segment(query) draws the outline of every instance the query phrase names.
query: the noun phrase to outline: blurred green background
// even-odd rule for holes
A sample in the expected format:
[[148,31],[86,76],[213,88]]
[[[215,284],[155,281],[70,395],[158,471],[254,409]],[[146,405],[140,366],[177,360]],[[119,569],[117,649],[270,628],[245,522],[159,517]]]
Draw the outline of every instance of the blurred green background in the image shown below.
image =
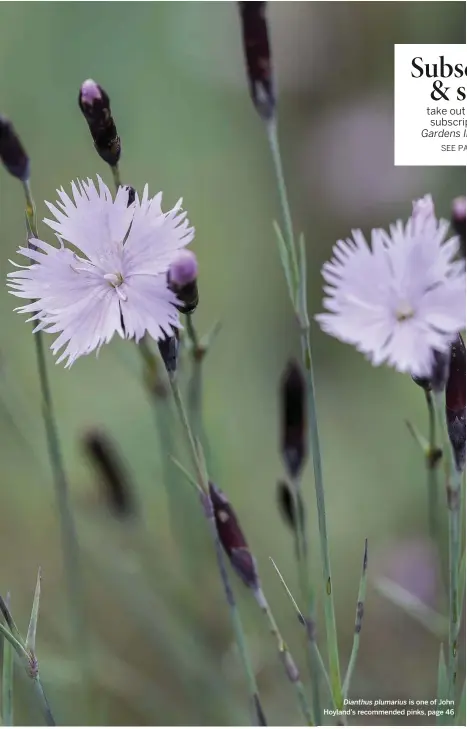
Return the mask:
[[[264,131],[250,101],[245,79],[236,4],[212,2],[142,3],[5,3],[0,3],[0,111],[12,119],[32,159],[32,182],[40,219],[47,216],[44,200],[54,201],[56,187],[99,173],[111,184],[109,172],[96,154],[76,101],[81,81],[91,76],[108,91],[123,146],[122,177],[140,190],[147,181],[153,194],[162,189],[166,209],[182,196],[197,235],[193,247],[200,261],[200,304],[194,320],[201,334],[221,318],[223,328],[205,363],[205,424],[210,437],[213,477],[233,502],[246,532],[277,620],[307,678],[302,631],[268,559],[274,557],[294,594],[299,595],[292,540],[276,509],[276,480],[283,475],[278,449],[278,381],[288,358],[300,352],[271,225],[280,213]],[[42,678],[60,723],[149,724],[249,724],[245,682],[235,647],[209,538],[188,486],[180,481],[180,534],[175,540],[169,529],[163,458],[135,347],[116,339],[96,356],[83,357],[67,372],[47,357],[82,549],[88,623],[92,638],[92,699],[89,711],[83,706],[63,576],[58,517],[46,451],[31,326],[12,311],[17,302],[0,289],[0,455],[1,463],[0,594],[11,591],[13,615],[25,631],[39,564],[43,573],[38,649]],[[279,95],[280,137],[296,228],[305,231],[309,265],[309,310],[314,314],[321,309],[321,267],[337,238],[347,236],[351,228],[383,227],[410,214],[412,199],[432,192],[439,216],[448,217],[452,198],[465,192],[464,169],[393,167],[393,43],[465,43],[465,4],[461,2],[275,2],[269,10]],[[403,422],[408,418],[426,431],[424,399],[411,380],[385,368],[374,369],[350,348],[328,338],[312,324],[332,563],[343,671],[349,658],[364,537],[369,539],[371,581],[352,696],[367,698],[432,698],[435,694],[439,640],[376,593],[373,581],[388,576],[432,606],[444,611],[436,555],[427,539],[425,480],[422,459]],[[267,626],[243,586],[233,577],[265,709],[271,724],[298,724],[301,720],[291,688],[285,681]],[[100,481],[81,451],[82,433],[98,425],[118,444],[140,502],[142,518],[134,523],[118,523],[100,497]],[[3,280],[25,236],[21,186],[0,169],[0,269]],[[320,566],[311,463],[304,479],[315,582],[319,586]],[[17,701],[17,722],[42,722],[26,684]],[[325,653],[320,593],[318,637]],[[183,362],[184,387],[190,376],[190,362]],[[179,437],[175,450],[188,463]],[[52,242],[52,232],[42,225],[40,233]]]

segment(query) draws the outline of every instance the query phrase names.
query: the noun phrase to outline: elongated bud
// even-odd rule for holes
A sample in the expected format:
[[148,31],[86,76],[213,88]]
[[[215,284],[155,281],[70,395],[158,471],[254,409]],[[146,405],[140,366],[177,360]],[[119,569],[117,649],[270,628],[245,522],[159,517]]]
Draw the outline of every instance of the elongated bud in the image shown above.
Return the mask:
[[173,336],[166,337],[158,341],[158,348],[165,365],[168,373],[172,375],[176,371],[178,362],[179,342],[179,334],[178,330],[174,330]]
[[454,453],[458,470],[462,471],[465,467],[466,455],[466,352],[464,342],[460,334],[451,347],[451,356],[449,377],[446,389],[446,417],[449,436]]
[[25,182],[29,179],[30,173],[30,161],[18,136],[11,122],[0,114],[0,159],[4,166],[11,175],[19,179],[20,181]]
[[96,150],[102,159],[110,165],[115,166],[119,162],[121,151],[121,144],[110,108],[110,101],[106,92],[92,79],[88,79],[81,85],[78,102],[81,110],[88,124]]
[[198,270],[196,255],[191,250],[182,250],[169,267],[168,276],[168,283],[170,288],[177,296],[182,305],[178,306],[180,312],[184,314],[191,314],[198,305],[199,299],[197,282]]
[[[296,530],[299,524],[303,524],[304,516],[304,512],[303,503],[300,494],[297,494],[297,508],[296,510],[294,496],[288,484],[284,481],[278,482],[277,497],[279,510],[286,524],[294,531]],[[300,520],[299,523],[297,517],[298,516]]]
[[465,257],[466,251],[466,199],[464,195],[453,200],[451,211],[451,223],[454,230],[461,240],[463,254]]
[[300,368],[295,361],[290,361],[283,375],[281,385],[281,395],[282,456],[289,475],[293,479],[297,478],[303,467],[306,456],[306,388],[304,379]]
[[210,482],[209,491],[220,542],[230,561],[232,566],[246,586],[254,590],[259,589],[259,580],[255,560],[250,550],[244,534],[240,526],[236,515],[229,501],[223,492]]
[[239,6],[242,29],[243,45],[251,97],[260,117],[265,121],[269,121],[273,118],[275,113],[276,103],[269,38],[266,14],[267,3],[248,0],[244,2],[238,2]]
[[130,483],[125,469],[115,447],[107,436],[99,430],[93,430],[86,433],[82,440],[83,449],[99,476],[103,495],[105,502],[116,517],[124,518],[134,515],[137,511],[134,489]]

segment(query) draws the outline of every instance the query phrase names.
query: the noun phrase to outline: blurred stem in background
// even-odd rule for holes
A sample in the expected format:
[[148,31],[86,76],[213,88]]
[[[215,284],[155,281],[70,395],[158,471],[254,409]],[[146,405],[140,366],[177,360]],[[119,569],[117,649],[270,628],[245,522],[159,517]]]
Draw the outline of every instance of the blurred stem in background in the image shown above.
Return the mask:
[[254,670],[247,646],[244,631],[235,598],[226,569],[224,558],[214,515],[214,511],[210,493],[208,476],[205,470],[205,466],[200,457],[200,450],[196,444],[183,403],[175,371],[169,371],[169,380],[176,408],[188,442],[191,456],[197,477],[197,481],[193,482],[196,488],[209,523],[214,544],[219,571],[226,599],[229,609],[234,633],[247,681],[252,706],[254,711],[255,723],[260,726],[268,724],[260,700]]
[[[45,356],[43,337],[43,333],[40,329],[33,335],[42,400],[42,411],[45,427],[48,451],[53,474],[60,524],[65,576],[67,583],[70,613],[72,618],[74,633],[74,648],[83,672],[83,687],[87,693],[88,647],[86,624],[84,612],[84,593],[77,533],[69,495],[69,487],[61,450]],[[29,242],[30,237],[38,238],[36,210],[29,179],[22,182],[26,203],[26,220],[28,233],[28,246],[35,251],[34,245]]]

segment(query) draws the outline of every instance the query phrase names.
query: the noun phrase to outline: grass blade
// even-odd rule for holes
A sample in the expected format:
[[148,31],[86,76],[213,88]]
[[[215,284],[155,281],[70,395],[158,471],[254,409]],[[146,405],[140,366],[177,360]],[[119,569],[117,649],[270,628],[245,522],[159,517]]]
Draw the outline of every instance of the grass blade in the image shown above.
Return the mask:
[[344,701],[347,698],[352,676],[356,663],[360,641],[360,635],[364,611],[364,605],[366,592],[368,557],[368,540],[365,538],[364,554],[363,558],[362,571],[359,585],[357,601],[355,624],[353,643],[347,671],[344,681],[343,688]]
[[38,571],[35,591],[27,635],[26,642],[26,647],[33,655],[35,654],[36,634],[40,600],[41,580],[41,568],[39,567]]
[[[437,692],[438,706],[441,700],[446,700],[449,696],[449,682],[446,664],[444,654],[444,648],[442,643],[440,649],[438,667],[438,675]],[[444,710],[437,718],[437,724],[439,725],[450,724],[449,718]]]
[[[13,704],[14,656],[12,644],[3,638],[3,657],[2,680],[2,715],[3,725],[8,726],[13,726]],[[9,597],[7,594],[6,604],[9,605]]]

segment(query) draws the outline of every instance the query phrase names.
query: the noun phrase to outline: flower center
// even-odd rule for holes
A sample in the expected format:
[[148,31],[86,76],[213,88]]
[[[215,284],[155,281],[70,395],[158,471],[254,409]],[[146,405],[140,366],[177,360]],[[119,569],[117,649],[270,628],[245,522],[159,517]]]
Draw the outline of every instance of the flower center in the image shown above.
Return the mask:
[[125,282],[121,273],[109,273],[104,275],[104,279],[108,282],[111,287],[115,288],[116,292],[121,300],[126,301],[127,297],[125,293],[119,287]]
[[403,301],[398,304],[396,311],[396,317],[397,321],[401,322],[409,319],[414,316],[415,312],[411,305],[407,301]]

